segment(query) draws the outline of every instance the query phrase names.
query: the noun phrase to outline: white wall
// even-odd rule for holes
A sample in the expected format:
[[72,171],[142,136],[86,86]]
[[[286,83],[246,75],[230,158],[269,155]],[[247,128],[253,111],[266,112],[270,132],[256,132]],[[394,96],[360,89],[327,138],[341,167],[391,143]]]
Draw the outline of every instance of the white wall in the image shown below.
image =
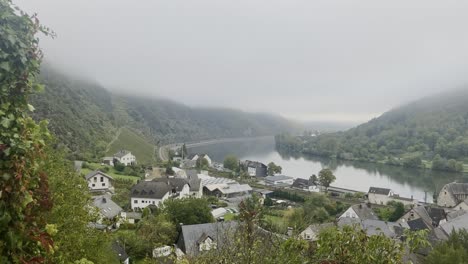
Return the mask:
[[356,213],[352,207],[350,207],[338,218],[345,218],[343,217],[354,218],[358,218],[359,220],[359,216]]
[[127,166],[133,164],[131,163],[136,163],[136,157],[130,153],[127,154],[120,158],[116,158],[120,161],[119,162]]
[[90,190],[103,190],[108,189],[112,187],[112,184],[109,178],[100,174],[96,174],[96,175],[88,179],[88,186]]
[[137,208],[141,209],[145,208],[151,204],[158,206],[167,199],[169,198],[169,193],[166,193],[162,199],[141,198],[139,198],[131,197],[131,206],[132,210],[135,210]]
[[377,194],[373,193],[369,193],[368,196],[369,202],[373,204],[386,205],[389,201],[393,200],[387,195]]

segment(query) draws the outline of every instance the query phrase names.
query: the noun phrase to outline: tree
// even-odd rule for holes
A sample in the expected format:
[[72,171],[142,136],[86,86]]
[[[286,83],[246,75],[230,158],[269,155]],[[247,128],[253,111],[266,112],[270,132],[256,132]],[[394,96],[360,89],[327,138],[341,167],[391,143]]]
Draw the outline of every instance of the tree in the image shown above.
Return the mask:
[[37,124],[28,116],[35,108],[29,104],[29,96],[35,91],[42,90],[43,86],[36,83],[36,78],[39,73],[42,54],[38,46],[40,40],[35,36],[39,31],[48,34],[47,30],[40,25],[36,16],[30,16],[18,9],[13,8],[11,1],[0,0],[0,151],[0,172],[1,176],[0,187],[0,238],[0,263],[38,263],[44,261],[44,256],[54,248],[52,237],[55,227],[47,224],[45,216],[52,208],[49,190],[47,173],[40,166],[43,160],[47,158],[44,150],[45,146],[45,140],[50,137],[45,120]]
[[329,169],[322,169],[319,173],[319,184],[327,188],[327,190],[330,185],[330,184],[336,180],[336,178],[333,174],[333,172]]
[[270,162],[268,165],[267,171],[268,175],[272,176],[276,174],[280,174],[282,171],[282,167],[275,164],[274,162]]
[[205,158],[198,158],[196,161],[196,167],[199,169],[207,169],[209,167],[209,163],[207,159]]
[[447,241],[440,242],[435,246],[426,259],[426,263],[431,264],[442,264],[461,263],[465,263],[468,258],[468,231],[464,230],[460,230],[458,231],[453,231],[450,235]]
[[224,168],[229,169],[234,171],[238,170],[239,165],[239,161],[237,157],[233,155],[229,155],[225,157],[223,164]]
[[309,181],[316,185],[317,185],[318,181],[318,179],[316,175],[314,173],[311,177],[310,175]]
[[169,219],[165,214],[159,214],[155,216],[153,215],[148,215],[148,217],[142,220],[139,224],[137,235],[147,243],[149,244],[151,250],[156,247],[174,244],[177,234],[176,225],[172,222]]
[[182,146],[181,151],[182,158],[185,159],[188,155],[188,153],[187,148],[185,142]]
[[165,201],[163,205],[163,211],[170,219],[175,225],[183,224],[187,225],[207,223],[214,222],[214,219],[211,213],[211,209],[207,200],[205,199],[187,198],[182,199],[170,199]]
[[115,256],[110,246],[110,237],[108,234],[89,227],[89,223],[97,221],[98,215],[89,210],[90,198],[86,180],[74,171],[72,165],[64,160],[64,154],[55,149],[47,149],[48,157],[44,162],[43,169],[49,173],[49,186],[53,203],[52,210],[47,215],[46,219],[50,226],[53,226],[56,231],[53,237],[54,241],[55,253],[50,255],[47,260],[51,263],[72,263],[77,260],[86,259],[95,263],[111,263],[115,262]]
[[114,160],[114,169],[119,172],[123,172],[124,171],[126,166],[124,166],[126,165],[116,160]]

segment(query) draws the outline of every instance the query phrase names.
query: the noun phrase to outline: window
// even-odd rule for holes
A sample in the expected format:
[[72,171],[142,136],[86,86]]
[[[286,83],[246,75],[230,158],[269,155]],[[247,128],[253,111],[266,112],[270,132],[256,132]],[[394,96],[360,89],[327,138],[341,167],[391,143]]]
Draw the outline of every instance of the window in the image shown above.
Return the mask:
[[94,182],[97,182],[97,177],[95,177],[93,178]]
[[95,184],[92,184],[92,187],[95,187]]
[[105,183],[102,183],[102,186],[105,186]]
[[137,204],[138,202],[138,200],[134,200],[134,203]]
[[100,178],[100,182],[104,182],[104,177],[101,176]]

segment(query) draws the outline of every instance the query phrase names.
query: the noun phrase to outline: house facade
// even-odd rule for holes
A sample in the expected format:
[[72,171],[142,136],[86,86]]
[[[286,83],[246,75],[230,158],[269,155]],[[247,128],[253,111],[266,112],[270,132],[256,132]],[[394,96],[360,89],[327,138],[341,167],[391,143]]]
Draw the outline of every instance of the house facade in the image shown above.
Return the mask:
[[458,205],[466,199],[468,198],[468,183],[459,183],[453,182],[447,184],[443,187],[439,193],[437,200],[437,204],[440,206],[445,207],[454,207]]
[[188,183],[185,179],[169,178],[158,178],[151,181],[142,181],[132,187],[130,197],[131,195],[131,208],[134,210],[143,209],[151,205],[158,207],[166,200],[170,198],[178,199],[188,197],[190,196],[190,187]]
[[206,154],[192,154],[190,155],[189,155],[188,159],[196,162],[197,161],[200,159],[206,159],[210,167],[212,165],[212,161],[210,157]]
[[124,150],[120,150],[120,151],[114,154],[113,158],[126,166],[133,165],[135,165],[137,162],[136,158],[130,151]]
[[260,162],[247,160],[242,163],[242,164],[249,176],[254,177],[266,177],[267,175],[267,166],[264,164]]
[[113,185],[112,187],[113,178],[110,176],[100,171],[92,171],[85,176],[85,178],[88,184],[88,188],[92,191],[113,191]]
[[93,199],[93,206],[97,208],[99,211],[100,218],[98,219],[97,224],[103,224],[105,219],[107,222],[112,223],[110,227],[114,228],[119,227],[120,223],[117,220],[118,217],[123,210],[120,206],[113,202],[110,195],[101,195],[99,196],[94,196]]
[[391,189],[374,187],[370,187],[368,194],[368,199],[370,203],[374,204],[385,205],[390,201],[391,201],[391,196],[393,195],[393,191]]
[[298,178],[296,178],[293,183],[291,187],[295,189],[312,192],[320,192],[320,190],[319,186],[308,179]]
[[336,225],[333,223],[324,223],[322,224],[315,224],[308,226],[305,230],[300,233],[299,237],[302,239],[310,241],[316,241],[320,232],[325,229],[328,228],[334,227]]

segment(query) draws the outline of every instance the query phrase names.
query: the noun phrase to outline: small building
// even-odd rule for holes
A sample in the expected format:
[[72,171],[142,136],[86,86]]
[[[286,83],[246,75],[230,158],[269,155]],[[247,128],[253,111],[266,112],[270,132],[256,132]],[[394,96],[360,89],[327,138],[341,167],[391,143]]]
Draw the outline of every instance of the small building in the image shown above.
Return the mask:
[[296,178],[293,183],[291,187],[295,189],[312,192],[320,192],[320,190],[319,186],[311,181],[310,179]]
[[389,200],[390,202],[390,198],[393,194],[393,192],[391,189],[374,187],[370,187],[368,194],[368,199],[370,203],[375,204],[386,205]]
[[330,228],[335,226],[335,224],[333,223],[324,223],[322,224],[315,224],[308,226],[305,230],[300,233],[299,237],[305,240],[314,241],[316,241],[320,232],[325,229]]
[[114,154],[113,158],[126,166],[131,165],[135,165],[137,162],[136,157],[129,151],[125,150],[121,150]]
[[139,222],[142,218],[142,213],[138,212],[126,212],[122,211],[120,215],[121,216],[121,220],[130,224],[135,224]]
[[468,211],[468,198],[458,204],[453,208],[456,210],[463,210]]
[[204,193],[207,195],[226,198],[231,198],[241,196],[250,195],[252,191],[252,188],[247,184],[240,184],[236,182],[232,183],[230,183],[216,184],[206,185],[204,188]]
[[99,210],[100,218],[97,222],[97,224],[103,224],[104,220],[108,222],[112,223],[110,227],[111,228],[115,228],[119,225],[117,221],[117,218],[122,211],[123,211],[121,207],[111,200],[111,196],[109,195],[101,195],[99,196],[94,196],[93,199],[93,206],[97,208]]
[[228,222],[221,222],[201,224],[191,225],[182,225],[178,240],[177,245],[186,255],[191,257],[199,255],[203,252],[222,247],[226,241],[232,240],[232,235],[237,231],[238,223],[234,221],[230,221]]
[[212,162],[211,158],[206,154],[192,154],[188,156],[188,159],[192,161],[196,161],[195,162],[199,160],[200,159],[206,159],[208,163],[209,166],[211,166]]
[[269,176],[265,177],[265,184],[275,186],[284,186],[282,187],[290,186],[293,184],[294,180],[293,178],[288,176],[282,175],[276,175],[274,176]]
[[[407,212],[399,219],[396,221],[399,223],[403,223],[419,219],[428,227],[426,228],[433,228],[433,222],[427,211],[425,207],[421,205],[422,206],[417,206],[413,208],[412,208]],[[418,222],[413,222],[413,224],[415,223],[419,223],[420,221]]]
[[85,178],[88,183],[88,188],[92,191],[113,191],[113,185],[112,187],[113,178],[110,176],[98,170],[88,173],[85,177]]
[[255,161],[245,160],[246,161],[242,162],[242,165],[247,172],[249,176],[254,177],[266,177],[267,175],[267,166],[264,164],[260,162]]
[[445,207],[454,207],[458,205],[468,198],[468,183],[461,183],[454,182],[446,184],[439,193],[437,200],[437,204],[440,206]]
[[190,195],[190,187],[186,179],[172,178],[158,178],[151,181],[142,181],[132,187],[130,195],[131,197],[131,206],[132,210],[141,209],[145,208],[150,205],[153,205],[158,207],[161,203],[170,198],[174,198],[175,199],[189,197]]
[[339,218],[345,218],[343,217],[352,218],[356,218],[362,220],[369,219],[378,220],[378,218],[375,214],[370,205],[365,204],[361,203],[362,204],[356,204],[349,207]]
[[114,157],[103,157],[102,160],[102,164],[107,165],[114,166]]

